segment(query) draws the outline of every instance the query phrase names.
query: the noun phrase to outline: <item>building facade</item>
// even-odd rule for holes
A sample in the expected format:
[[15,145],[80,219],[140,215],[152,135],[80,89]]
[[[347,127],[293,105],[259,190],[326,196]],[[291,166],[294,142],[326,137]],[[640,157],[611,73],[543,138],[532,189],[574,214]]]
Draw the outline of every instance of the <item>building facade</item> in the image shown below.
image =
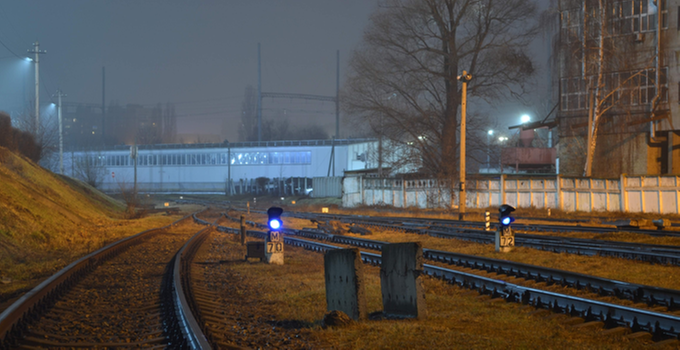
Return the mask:
[[680,37],[678,33],[678,0],[558,0],[559,29],[553,42],[555,75],[559,88],[556,97],[558,101],[559,142],[557,154],[561,175],[586,175],[598,177],[615,177],[621,174],[680,174],[680,113],[678,104],[680,100]]
[[372,157],[361,156],[376,149],[377,141],[369,139],[339,140],[277,141],[210,144],[163,144],[138,146],[136,167],[131,154],[131,146],[118,146],[101,149],[70,151],[64,152],[64,164],[65,174],[85,181],[107,192],[129,191],[134,187],[136,174],[137,189],[142,192],[193,193],[203,192],[236,194],[270,192],[286,194],[300,194],[311,185],[311,179],[321,177],[341,177],[345,172],[377,167]]

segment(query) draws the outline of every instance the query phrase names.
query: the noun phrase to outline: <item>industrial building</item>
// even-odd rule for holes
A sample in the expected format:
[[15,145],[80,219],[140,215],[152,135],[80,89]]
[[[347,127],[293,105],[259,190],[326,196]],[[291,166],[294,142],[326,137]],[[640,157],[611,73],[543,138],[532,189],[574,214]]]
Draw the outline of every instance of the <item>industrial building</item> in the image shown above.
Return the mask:
[[136,170],[136,184],[139,192],[190,193],[232,193],[308,194],[313,187],[313,178],[330,177],[339,179],[348,171],[377,168],[371,157],[365,156],[377,149],[377,141],[372,139],[347,139],[343,140],[280,141],[210,144],[166,144],[137,146],[136,165],[132,157],[131,146],[119,146],[96,150],[72,150],[64,153],[64,174],[92,183],[104,191],[111,192],[129,191],[134,187]]

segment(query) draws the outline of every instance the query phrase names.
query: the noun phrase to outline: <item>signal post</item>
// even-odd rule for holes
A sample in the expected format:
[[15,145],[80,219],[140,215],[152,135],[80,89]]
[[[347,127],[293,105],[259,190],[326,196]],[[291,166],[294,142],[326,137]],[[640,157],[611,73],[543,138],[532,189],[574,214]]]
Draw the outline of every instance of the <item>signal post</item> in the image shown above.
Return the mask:
[[265,239],[265,261],[270,264],[283,265],[284,263],[284,242],[283,233],[279,231],[282,229],[282,220],[280,219],[283,209],[277,207],[268,208],[268,225],[270,229],[266,238]]
[[510,213],[516,209],[508,204],[504,204],[499,207],[499,218],[500,224],[495,234],[495,247],[497,252],[510,252],[515,244],[515,237],[510,225],[514,220]]

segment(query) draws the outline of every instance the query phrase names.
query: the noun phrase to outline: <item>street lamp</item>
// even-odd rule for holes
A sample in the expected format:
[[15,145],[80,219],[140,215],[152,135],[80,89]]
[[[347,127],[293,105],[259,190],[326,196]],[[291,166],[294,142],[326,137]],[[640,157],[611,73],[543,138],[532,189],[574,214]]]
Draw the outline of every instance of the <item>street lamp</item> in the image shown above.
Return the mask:
[[526,124],[526,123],[530,122],[531,118],[529,115],[525,114],[521,116],[521,122],[522,124]]

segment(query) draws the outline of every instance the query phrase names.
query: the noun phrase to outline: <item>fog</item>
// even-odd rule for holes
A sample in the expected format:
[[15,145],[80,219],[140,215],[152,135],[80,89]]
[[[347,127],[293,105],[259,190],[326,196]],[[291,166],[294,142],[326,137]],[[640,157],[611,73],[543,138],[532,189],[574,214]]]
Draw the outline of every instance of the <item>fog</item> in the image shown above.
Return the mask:
[[[33,64],[23,59],[36,40],[47,53],[40,56],[41,108],[54,101],[53,94],[58,88],[67,94],[66,102],[102,104],[102,67],[106,67],[106,104],[137,104],[152,107],[159,103],[173,103],[177,109],[177,133],[218,134],[231,140],[237,140],[243,96],[246,85],[257,86],[257,43],[262,46],[262,90],[270,92],[301,93],[335,96],[336,50],[340,51],[341,84],[352,51],[361,40],[362,34],[377,0],[308,0],[206,1],[194,2],[167,0],[110,0],[102,1],[80,0],[43,1],[31,0],[5,0],[0,5],[0,90],[0,109],[15,115],[29,106],[34,97]],[[335,117],[333,103],[323,102],[264,99],[263,119],[297,118],[297,123],[315,123],[323,126],[330,135],[334,134]],[[509,100],[490,113],[503,110],[502,124],[515,124],[506,116],[542,109]],[[538,87],[546,77],[546,71],[539,66]],[[341,137],[353,136],[353,130],[341,127]],[[534,49],[545,48],[545,44],[537,42]],[[529,95],[528,102],[540,100]]]

